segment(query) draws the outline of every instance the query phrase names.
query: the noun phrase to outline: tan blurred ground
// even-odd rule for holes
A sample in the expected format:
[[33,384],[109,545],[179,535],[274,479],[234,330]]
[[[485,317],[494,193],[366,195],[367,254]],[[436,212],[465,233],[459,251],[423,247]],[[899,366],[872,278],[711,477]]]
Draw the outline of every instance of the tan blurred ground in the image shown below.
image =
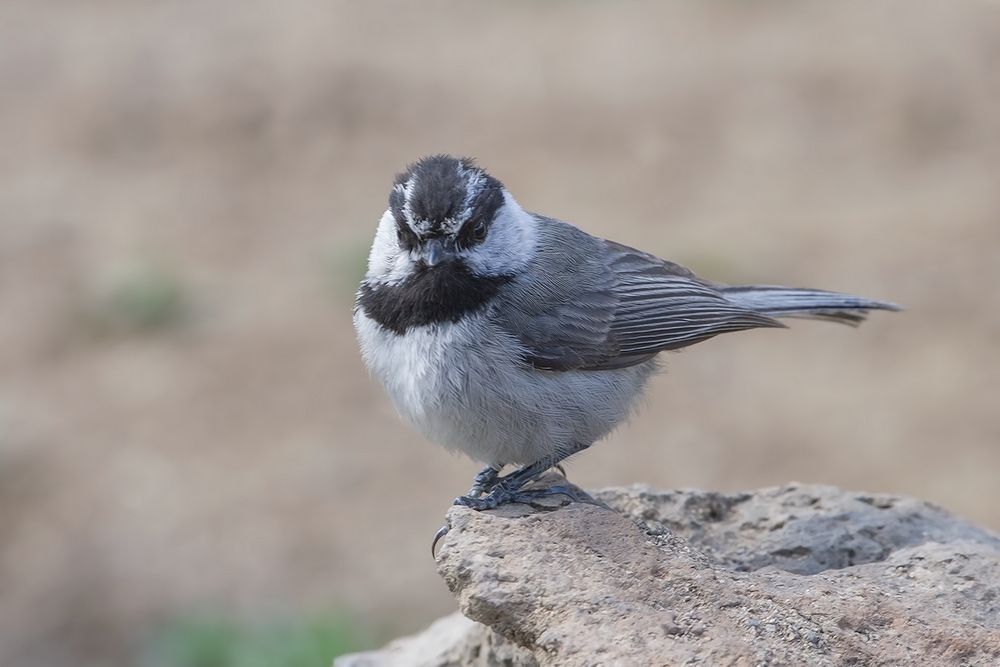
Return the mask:
[[[657,379],[639,419],[571,465],[572,480],[590,488],[635,482],[730,491],[795,480],[922,497],[997,530],[1000,518],[1000,2],[328,2],[49,2],[6,0],[0,4],[0,665],[126,664],[161,620],[204,607],[250,617],[341,609],[409,631],[454,607],[427,551],[451,498],[466,489],[477,467],[426,443],[398,419],[361,364],[350,324],[351,290],[395,171],[428,152],[474,155],[526,206],[691,266],[711,279],[815,286],[899,301],[906,313],[876,316],[859,330],[817,323],[724,337],[670,357],[670,374]],[[146,261],[176,273],[197,308],[190,322],[171,330],[132,335],[87,324],[100,290],[122,267]]]

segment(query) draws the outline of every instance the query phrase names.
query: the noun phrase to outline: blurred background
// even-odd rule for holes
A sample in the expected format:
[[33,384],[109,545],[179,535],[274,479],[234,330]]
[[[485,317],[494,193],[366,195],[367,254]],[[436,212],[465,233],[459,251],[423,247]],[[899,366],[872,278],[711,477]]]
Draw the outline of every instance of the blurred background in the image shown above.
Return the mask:
[[591,488],[639,482],[731,492],[795,480],[921,497],[997,531],[1000,518],[1000,2],[981,0],[922,2],[660,1],[342,1],[184,0],[149,2],[4,0],[0,5],[0,666],[326,666],[335,652],[374,646],[455,609],[428,551],[452,498],[466,490],[478,466],[427,443],[399,419],[361,363],[351,324],[352,299],[394,174],[426,153],[473,155],[528,208],[688,265],[709,279],[821,287],[898,301],[907,312],[876,315],[859,330],[812,322],[716,339],[671,356],[636,419],[568,467],[572,481]]

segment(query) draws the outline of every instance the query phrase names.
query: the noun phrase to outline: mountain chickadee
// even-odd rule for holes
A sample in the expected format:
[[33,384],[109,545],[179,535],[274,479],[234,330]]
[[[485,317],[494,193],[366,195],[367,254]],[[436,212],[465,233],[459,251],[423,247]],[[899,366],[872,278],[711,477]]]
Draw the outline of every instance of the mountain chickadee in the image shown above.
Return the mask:
[[[354,310],[354,323],[366,366],[381,382],[396,409],[428,439],[486,464],[469,493],[454,502],[482,511],[506,502],[527,502],[545,492],[524,493],[521,487],[611,432],[628,416],[657,366],[656,354],[701,342],[722,333],[761,327],[784,327],[775,317],[806,317],[858,325],[870,309],[899,310],[895,304],[831,292],[773,286],[730,286],[703,280],[684,267],[631,248],[592,236],[565,222],[524,211],[500,183],[468,159],[441,155],[423,158],[396,177],[386,212],[381,217]],[[498,474],[508,463],[521,467],[503,477]]]

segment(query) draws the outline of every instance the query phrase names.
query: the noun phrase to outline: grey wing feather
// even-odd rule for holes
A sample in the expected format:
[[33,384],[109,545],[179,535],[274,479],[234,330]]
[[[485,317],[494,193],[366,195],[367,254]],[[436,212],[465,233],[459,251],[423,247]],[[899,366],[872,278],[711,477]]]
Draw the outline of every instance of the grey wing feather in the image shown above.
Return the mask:
[[524,348],[525,360],[537,368],[556,371],[617,369],[639,364],[661,352],[690,346],[723,333],[763,327],[785,327],[775,317],[807,317],[857,325],[871,309],[900,310],[896,304],[826,291],[774,286],[730,286],[703,280],[684,267],[617,243],[599,239],[561,221],[536,216],[541,234],[538,269],[521,278],[508,293],[505,306],[497,313],[503,323]]
[[516,280],[506,292],[498,309],[498,320],[524,348],[526,360],[537,368],[549,370],[570,370],[598,365],[618,356],[619,348],[610,332],[617,301],[613,290],[614,276],[607,268],[606,251],[601,240],[558,220],[536,216],[541,237],[537,260],[539,269],[527,272]]
[[530,326],[521,332],[520,340],[527,350],[526,360],[537,368],[547,370],[570,370],[601,366],[618,357],[619,348],[614,338],[610,335],[610,321],[615,307],[608,293],[598,291],[580,295],[575,303],[556,306],[546,313],[533,318]]
[[511,290],[503,314],[509,329],[526,349],[526,360],[536,368],[548,370],[604,370],[627,367],[647,361],[661,351],[688,346],[725,332],[758,327],[782,327],[776,320],[730,302],[711,286],[683,267],[627,247],[593,237],[570,225],[538,216],[543,237],[539,260],[544,269],[534,272]]
[[713,284],[699,278],[686,268],[613,242],[606,242],[610,252],[609,267],[616,279],[615,292],[619,302],[609,331],[619,345],[620,359],[613,365],[618,366],[628,359],[635,358],[636,363],[661,351],[677,349],[698,343],[723,333],[762,327],[784,327],[781,323],[772,318],[728,300]]

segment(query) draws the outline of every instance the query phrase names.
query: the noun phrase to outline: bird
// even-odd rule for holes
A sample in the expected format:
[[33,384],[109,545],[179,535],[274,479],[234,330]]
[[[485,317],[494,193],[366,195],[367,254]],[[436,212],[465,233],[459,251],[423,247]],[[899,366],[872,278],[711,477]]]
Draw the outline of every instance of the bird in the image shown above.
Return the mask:
[[380,382],[398,413],[429,440],[485,464],[469,491],[453,503],[484,511],[509,502],[529,502],[545,492],[568,492],[564,487],[527,491],[522,487],[608,435],[633,412],[650,378],[661,368],[660,353],[701,343],[720,334],[758,328],[785,328],[779,318],[800,317],[857,325],[873,310],[900,311],[898,304],[828,291],[767,285],[732,286],[700,278],[687,268],[625,245],[593,236],[568,222],[525,211],[503,185],[471,159],[441,154],[421,158],[396,176],[369,255],[367,271],[356,296],[353,319],[364,364]]

